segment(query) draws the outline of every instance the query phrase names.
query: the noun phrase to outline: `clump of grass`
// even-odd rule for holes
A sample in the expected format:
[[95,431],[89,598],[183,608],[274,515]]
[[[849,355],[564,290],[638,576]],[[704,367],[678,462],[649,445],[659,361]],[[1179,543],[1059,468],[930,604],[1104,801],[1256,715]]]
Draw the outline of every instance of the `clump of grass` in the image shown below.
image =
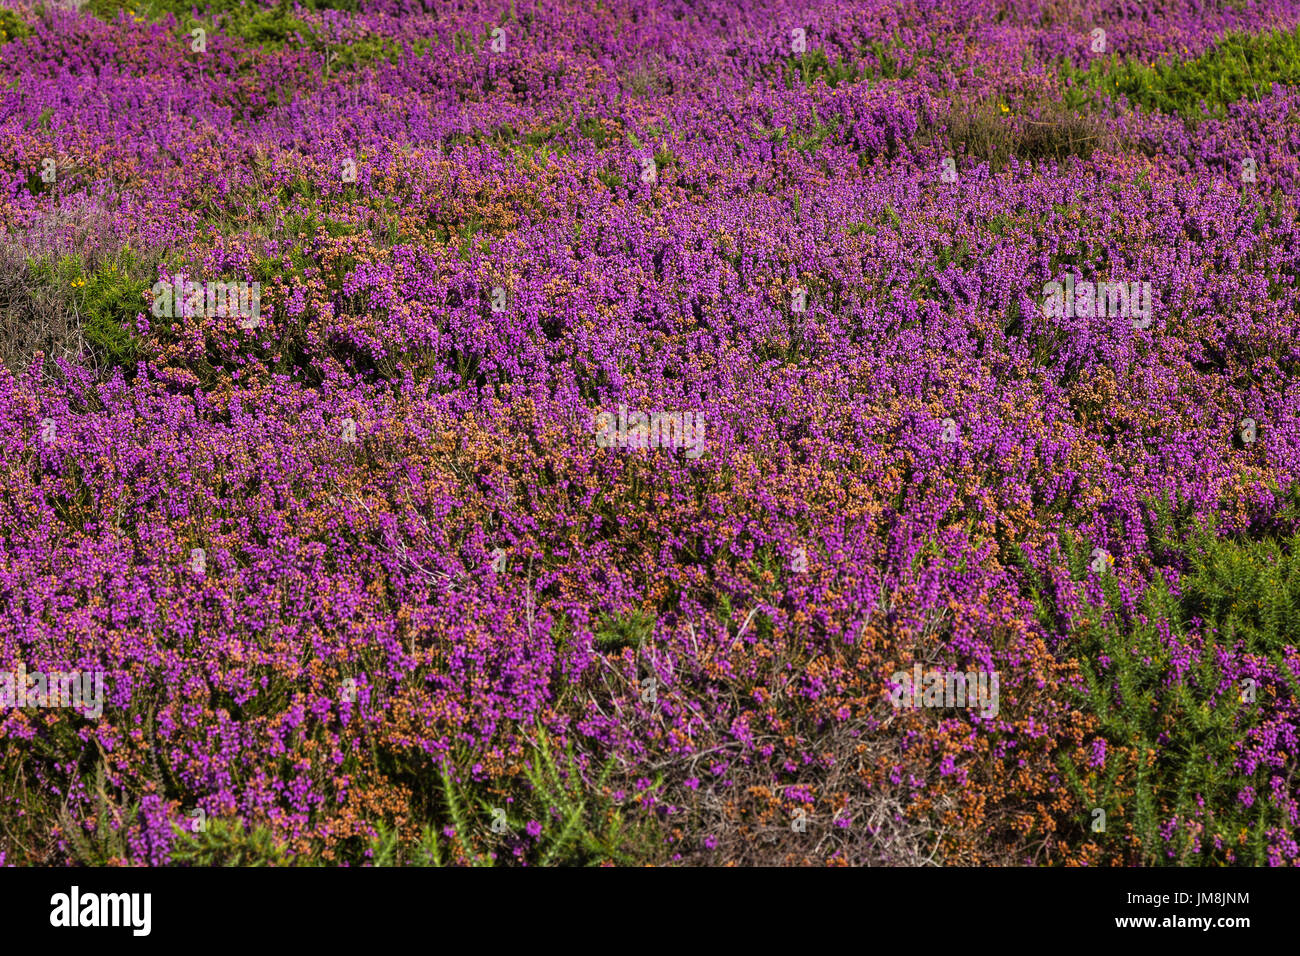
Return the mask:
[[1107,132],[1104,122],[1099,116],[1044,96],[1014,108],[997,97],[984,97],[972,103],[955,104],[948,121],[947,141],[952,152],[988,162],[994,172],[1002,170],[1013,156],[1022,161],[1062,161],[1071,156],[1086,159],[1106,140]]

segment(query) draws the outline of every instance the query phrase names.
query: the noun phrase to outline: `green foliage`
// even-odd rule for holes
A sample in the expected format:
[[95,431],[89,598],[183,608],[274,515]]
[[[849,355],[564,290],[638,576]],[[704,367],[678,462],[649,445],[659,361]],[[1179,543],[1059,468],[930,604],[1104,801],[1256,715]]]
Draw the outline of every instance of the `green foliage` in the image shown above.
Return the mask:
[[313,11],[326,9],[339,11],[358,12],[361,8],[361,0],[295,0],[302,6]]
[[[614,863],[633,865],[650,861],[656,853],[653,826],[648,819],[630,821],[624,804],[634,804],[661,785],[661,779],[621,803],[612,796],[609,781],[620,765],[612,757],[593,772],[585,768],[570,744],[559,756],[553,752],[545,732],[538,728],[527,754],[522,778],[505,793],[497,786],[453,779],[443,764],[438,771],[441,820],[424,824],[418,842],[403,844],[396,829],[382,822],[369,845],[370,861],[377,866],[441,866],[464,863],[474,867],[519,863],[548,866],[581,866]],[[541,829],[536,837],[529,834],[529,823]]]
[[462,28],[457,30],[453,36],[453,49],[459,53],[470,53],[474,52],[477,46],[475,34],[470,30]]
[[[162,0],[143,0],[139,5],[128,0],[90,0],[83,8],[83,12],[89,13],[103,20],[111,22],[117,19],[119,15],[125,13],[129,15],[130,10],[141,13],[152,8],[158,8],[160,16],[164,11]],[[185,11],[188,12],[188,4]]]
[[404,866],[427,867],[441,867],[447,865],[436,828],[431,825],[424,828],[419,842],[412,849],[403,848],[398,829],[380,821],[376,828],[377,832],[370,845],[372,866],[381,867]]
[[[564,752],[562,765],[556,761],[544,736],[536,747],[526,772],[533,789],[531,803],[545,818],[538,862],[544,865],[592,865],[607,862],[630,864],[644,861],[644,857],[628,851],[629,829],[622,811],[606,793],[607,782],[617,763],[612,757],[603,766],[589,786],[570,745]],[[632,827],[637,836],[644,836],[639,827]]]
[[1292,86],[1300,82],[1300,29],[1259,34],[1231,33],[1219,39],[1212,48],[1197,58],[1168,58],[1150,65],[1130,60],[1121,61],[1114,57],[1094,60],[1085,71],[1068,64],[1062,69],[1065,77],[1074,83],[1066,94],[1066,103],[1077,109],[1096,91],[1128,97],[1129,101],[1150,109],[1194,119],[1204,111],[1219,116],[1225,115],[1226,107],[1249,95],[1257,96],[1269,91],[1273,83]]
[[655,151],[653,158],[656,165],[656,170],[660,171],[678,162],[676,155],[670,150],[665,145]]
[[[327,37],[319,35],[313,25],[293,14],[293,5],[287,2],[265,4],[253,0],[101,0],[90,0],[86,8],[95,16],[110,22],[123,15],[136,17],[146,22],[156,22],[170,14],[176,18],[178,33],[187,34],[194,26],[202,24],[226,37],[236,38],[248,46],[276,49],[295,44],[330,55],[323,68],[325,74],[364,65],[382,59],[396,63],[402,51],[402,43],[392,38],[373,35],[354,37],[343,43],[331,42]],[[356,13],[360,8],[359,0],[294,0],[301,8],[312,11],[328,9]],[[412,51],[419,55],[431,47],[431,41],[421,38],[414,42]]]
[[238,37],[251,45],[266,45],[274,48],[287,45],[295,38],[306,40],[314,36],[308,23],[291,15],[286,5],[270,9],[239,8],[228,11],[220,19],[222,31],[228,35]]
[[8,42],[28,37],[33,32],[25,21],[12,10],[6,7],[0,7],[0,42]]
[[[1085,687],[1078,704],[1098,719],[1098,736],[1107,744],[1104,770],[1060,754],[1061,769],[1079,801],[1082,838],[1100,847],[1103,859],[1140,864],[1267,864],[1267,829],[1289,827],[1284,810],[1269,800],[1271,769],[1263,765],[1248,771],[1238,765],[1242,744],[1275,711],[1277,697],[1292,699],[1300,688],[1286,667],[1287,643],[1294,647],[1300,615],[1300,575],[1296,556],[1300,535],[1256,541],[1216,537],[1210,529],[1196,529],[1184,535],[1170,556],[1185,567],[1177,596],[1159,575],[1131,610],[1124,607],[1115,575],[1103,572],[1100,581],[1105,597],[1100,603],[1088,602],[1069,633],[1069,652],[1079,662]],[[1248,655],[1267,661],[1284,682],[1281,686],[1261,682],[1252,701],[1220,662],[1215,648],[1235,648],[1233,658]],[[1058,622],[1057,602],[1041,578],[1029,590],[1041,624],[1053,630]],[[1086,544],[1066,541],[1062,557],[1076,581],[1089,574]],[[1107,830],[1092,833],[1089,814],[1095,806],[1107,811]],[[1252,807],[1238,799],[1244,791],[1256,794]]]
[[915,67],[910,65],[903,65],[900,58],[894,55],[895,51],[902,47],[902,41],[895,35],[888,43],[879,41],[872,41],[869,46],[870,51],[874,54],[879,63],[879,78],[888,80],[895,79],[907,80],[915,74]]
[[797,150],[807,155],[815,154],[817,150],[829,140],[833,140],[842,122],[842,118],[838,115],[832,116],[830,123],[822,121],[814,104],[812,108],[812,122],[810,128],[805,132],[801,130],[795,130],[790,137],[790,143]]
[[137,314],[146,310],[145,294],[150,286],[138,276],[138,265],[129,253],[125,253],[121,260],[108,263],[104,268],[89,275],[79,289],[79,304],[83,313],[83,334],[99,360],[108,367],[130,366],[137,360],[140,351],[138,339],[129,329]]
[[604,170],[597,170],[596,175],[599,181],[611,190],[616,191],[623,185],[623,178],[620,173]]
[[216,818],[207,821],[204,829],[198,832],[173,824],[176,837],[171,849],[171,863],[180,865],[207,866],[249,867],[296,865],[296,861],[288,853],[284,845],[277,842],[270,830],[264,827],[256,827],[247,831],[239,822]]
[[602,615],[596,627],[594,637],[596,647],[604,651],[619,650],[625,647],[639,648],[652,633],[655,621],[654,615],[648,612],[635,611],[624,614]]
[[138,804],[125,809],[109,797],[106,791],[104,766],[101,762],[96,769],[94,826],[89,833],[80,821],[73,820],[65,806],[59,810],[60,831],[67,841],[71,860],[77,865],[90,866],[107,866],[126,859],[128,850],[123,825],[138,813]]
[[1189,551],[1190,572],[1183,582],[1183,604],[1185,616],[1201,618],[1220,630],[1226,640],[1242,640],[1249,652],[1278,658],[1285,646],[1300,643],[1300,538],[1285,540],[1268,538],[1231,543],[1208,538],[1201,547]]
[[1009,215],[1005,213],[997,213],[992,216],[988,223],[989,231],[994,235],[1000,237],[1007,234],[1015,223],[1013,218]]
[[[614,138],[607,127],[596,117],[584,117],[577,122],[577,130],[582,136],[591,140],[599,151],[614,143]],[[634,140],[635,136],[629,138]]]
[[820,81],[833,88],[854,82],[863,74],[851,63],[842,59],[831,60],[823,48],[818,47],[800,55],[791,55],[784,58],[780,65],[786,88],[791,88],[797,82],[809,88]]
[[40,321],[57,314],[67,326],[78,331],[81,342],[101,369],[124,368],[130,376],[141,353],[139,340],[132,330],[136,316],[148,308],[145,295],[150,286],[147,276],[152,269],[127,247],[114,253],[87,257],[67,255],[58,258],[25,256],[9,263],[16,285],[12,291],[0,292],[0,312],[19,320],[35,309],[43,314],[28,321]]

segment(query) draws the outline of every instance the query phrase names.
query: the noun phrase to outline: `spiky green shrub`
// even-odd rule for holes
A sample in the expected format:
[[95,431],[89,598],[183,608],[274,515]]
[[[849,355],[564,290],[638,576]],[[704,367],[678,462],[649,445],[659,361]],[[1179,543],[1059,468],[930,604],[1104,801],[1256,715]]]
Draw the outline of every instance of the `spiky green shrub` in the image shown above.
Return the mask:
[[1202,56],[1182,59],[1168,58],[1149,64],[1132,60],[1096,59],[1084,71],[1067,64],[1062,73],[1075,84],[1067,91],[1066,102],[1076,109],[1096,91],[1126,98],[1141,107],[1194,119],[1205,110],[1213,115],[1224,116],[1227,106],[1249,96],[1266,94],[1274,83],[1293,86],[1300,81],[1300,29],[1258,34],[1234,33],[1223,36]]
[[25,21],[18,16],[14,11],[0,6],[0,43],[4,43],[30,36],[32,31]]
[[[1278,837],[1293,831],[1288,783],[1267,755],[1269,734],[1294,732],[1297,722],[1296,636],[1300,633],[1300,535],[1221,538],[1205,528],[1191,533],[1173,550],[1171,564],[1184,567],[1175,588],[1159,575],[1127,609],[1113,572],[1093,573],[1084,544],[1066,541],[1062,549],[1075,583],[1094,574],[1105,596],[1100,602],[1089,600],[1069,635],[1068,652],[1078,660],[1084,680],[1078,706],[1098,718],[1098,736],[1086,746],[1060,756],[1060,767],[1077,800],[1078,832],[1067,836],[1085,847],[1080,862],[1142,864],[1264,864],[1279,862]],[[1044,625],[1058,620],[1056,596],[1041,578],[1031,593]]]
[[263,827],[246,828],[237,821],[216,818],[207,821],[203,829],[196,831],[178,825],[174,826],[176,838],[172,845],[170,856],[172,864],[199,866],[246,866],[250,867],[300,865],[305,861],[290,856],[285,846],[277,841],[271,831]]
[[508,793],[468,780],[456,780],[443,765],[437,770],[440,821],[424,823],[418,841],[402,840],[396,827],[380,822],[369,846],[370,861],[376,866],[525,865],[583,866],[612,863],[632,865],[656,860],[655,826],[641,808],[641,802],[659,786],[658,780],[645,789],[629,788],[625,799],[618,799],[611,784],[620,767],[614,758],[586,768],[570,744],[559,754],[554,753],[544,732],[536,732],[520,780]]
[[594,639],[596,646],[603,651],[619,650],[626,647],[637,648],[652,634],[654,623],[654,616],[647,612],[630,612],[621,614],[607,615],[601,617],[595,630]]
[[83,314],[83,332],[88,344],[102,364],[110,368],[131,365],[140,355],[138,339],[131,329],[136,315],[146,309],[145,293],[149,287],[134,256],[126,252],[116,261],[110,262],[79,281],[77,301]]

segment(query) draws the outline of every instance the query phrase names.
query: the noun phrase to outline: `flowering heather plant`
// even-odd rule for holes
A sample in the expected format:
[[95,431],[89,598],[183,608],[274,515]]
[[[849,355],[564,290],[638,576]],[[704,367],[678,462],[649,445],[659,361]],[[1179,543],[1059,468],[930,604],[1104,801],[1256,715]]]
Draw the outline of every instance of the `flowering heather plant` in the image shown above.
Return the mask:
[[1143,6],[1045,0],[654,2],[650,0],[175,2],[0,3],[0,675],[103,675],[96,706],[30,706],[29,684],[0,705],[0,863],[26,865],[1066,864],[1299,864],[1300,287],[1299,7],[1290,0]]

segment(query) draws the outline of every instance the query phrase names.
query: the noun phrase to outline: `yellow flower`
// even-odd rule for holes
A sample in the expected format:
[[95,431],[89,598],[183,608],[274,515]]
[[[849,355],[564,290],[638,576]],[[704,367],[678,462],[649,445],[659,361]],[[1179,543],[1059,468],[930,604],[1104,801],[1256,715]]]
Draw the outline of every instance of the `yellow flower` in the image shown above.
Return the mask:
[[1009,109],[1004,103],[1000,103],[999,105],[1002,112],[1005,113],[1009,112]]

